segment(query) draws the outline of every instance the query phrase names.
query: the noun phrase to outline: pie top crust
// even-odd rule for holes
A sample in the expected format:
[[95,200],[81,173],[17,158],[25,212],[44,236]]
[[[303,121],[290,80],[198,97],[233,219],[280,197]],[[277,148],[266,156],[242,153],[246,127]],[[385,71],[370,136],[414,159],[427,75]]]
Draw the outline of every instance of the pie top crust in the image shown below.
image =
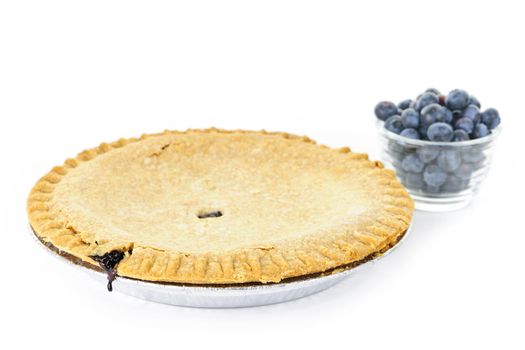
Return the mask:
[[[91,257],[117,250],[125,253],[117,268],[118,275],[144,280],[201,284],[222,284],[256,282],[278,282],[287,278],[322,272],[365,259],[394,245],[410,224],[413,211],[413,201],[391,171],[384,169],[380,162],[369,161],[366,154],[352,153],[349,148],[331,149],[306,138],[283,133],[206,129],[181,132],[171,131],[118,141],[81,152],[78,156],[53,169],[36,183],[28,198],[28,213],[31,226],[41,240],[94,266],[98,265]],[[219,212],[222,216],[203,218],[198,216]]]

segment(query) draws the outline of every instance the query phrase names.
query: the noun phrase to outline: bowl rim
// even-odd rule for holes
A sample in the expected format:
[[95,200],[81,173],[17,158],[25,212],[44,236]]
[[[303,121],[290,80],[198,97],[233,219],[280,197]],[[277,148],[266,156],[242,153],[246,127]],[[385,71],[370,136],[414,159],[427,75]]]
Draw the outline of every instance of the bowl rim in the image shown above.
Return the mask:
[[402,142],[413,145],[422,146],[436,146],[459,147],[470,146],[488,143],[495,140],[499,135],[502,129],[501,124],[494,128],[488,136],[476,139],[466,141],[454,142],[451,141],[447,142],[440,142],[423,140],[419,140],[407,138],[394,133],[384,128],[384,121],[377,120],[377,125],[381,132],[386,135],[389,139],[393,139]]

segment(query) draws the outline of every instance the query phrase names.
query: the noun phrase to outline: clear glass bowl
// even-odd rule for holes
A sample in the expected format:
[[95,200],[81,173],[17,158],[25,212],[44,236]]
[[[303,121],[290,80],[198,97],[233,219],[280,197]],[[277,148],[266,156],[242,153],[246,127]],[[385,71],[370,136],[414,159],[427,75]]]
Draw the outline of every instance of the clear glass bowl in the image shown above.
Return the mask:
[[494,147],[502,126],[499,126],[487,137],[461,142],[437,142],[409,139],[386,130],[382,121],[378,121],[377,126],[381,142],[382,152],[381,159],[386,166],[395,170],[398,178],[415,200],[416,209],[428,211],[444,211],[455,210],[468,205],[480,187],[488,172]]

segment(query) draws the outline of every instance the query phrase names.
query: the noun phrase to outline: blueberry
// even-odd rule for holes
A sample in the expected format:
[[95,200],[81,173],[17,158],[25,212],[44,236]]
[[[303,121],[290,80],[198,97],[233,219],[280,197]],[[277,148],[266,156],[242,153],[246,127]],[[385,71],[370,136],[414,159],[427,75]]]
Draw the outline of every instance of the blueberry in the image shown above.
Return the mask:
[[404,184],[407,188],[411,189],[416,190],[422,189],[424,185],[423,179],[421,174],[415,173],[407,173],[404,178]]
[[462,115],[462,117],[465,118],[471,119],[474,124],[476,124],[480,121],[481,115],[478,107],[474,105],[469,105],[463,110]]
[[442,150],[437,158],[437,163],[439,167],[445,171],[450,172],[451,172],[455,170],[460,166],[461,162],[461,157],[459,153],[453,150]]
[[455,130],[454,131],[454,136],[452,141],[457,142],[466,141],[470,140],[470,139],[469,135],[463,130],[461,129],[457,129]]
[[429,89],[425,90],[425,93],[429,92],[439,96],[441,93],[435,88],[427,88]]
[[435,103],[437,104],[439,101],[439,96],[431,92],[426,92],[417,98],[415,108],[419,113],[426,106],[430,104]]
[[423,173],[423,178],[425,183],[430,186],[434,187],[438,187],[442,185],[446,180],[447,176],[446,172],[444,171],[436,165],[428,165],[425,169]]
[[384,127],[388,130],[396,134],[400,134],[400,133],[403,129],[403,125],[401,120],[401,116],[395,115],[390,117],[385,121]]
[[490,108],[486,110],[481,114],[481,121],[491,130],[498,126],[499,125],[501,120],[500,119],[499,113],[496,109],[492,108]]
[[421,114],[421,124],[429,126],[434,123],[439,122],[443,122],[446,118],[447,113],[445,108],[438,104],[434,103],[426,106],[422,109]]
[[468,184],[468,180],[465,180],[458,177],[454,175],[449,175],[446,180],[441,189],[442,192],[446,192],[453,193],[458,192],[466,188]]
[[441,186],[434,186],[426,184],[424,185],[423,191],[429,194],[439,194],[441,192],[440,187]]
[[453,112],[446,108],[444,108],[445,110],[446,115],[445,116],[443,122],[450,124],[452,124],[454,120],[454,117]]
[[404,110],[410,108],[413,101],[411,99],[407,99],[402,101],[397,105],[399,109]]
[[461,152],[461,156],[464,163],[477,164],[483,162],[486,158],[481,149],[472,147],[474,148],[469,148],[465,149]]
[[471,95],[469,98],[469,103],[467,104],[472,105],[474,105],[478,107],[479,108],[481,108],[481,105],[479,101],[475,96]]
[[446,123],[442,123],[438,122],[431,125],[428,129],[427,135],[428,135],[429,140],[434,141],[440,142],[442,141],[447,142],[452,140],[453,138],[453,130],[451,126],[450,125]]
[[470,98],[469,94],[465,91],[460,89],[455,89],[450,92],[447,96],[445,100],[445,103],[447,107],[451,110],[456,110],[465,108],[468,105]]
[[490,134],[490,131],[488,127],[483,123],[478,123],[477,126],[476,124],[472,133],[473,138],[479,138],[487,136]]
[[438,101],[438,103],[442,106],[446,106],[445,105],[446,96],[444,95],[439,95],[438,98],[439,103]]
[[377,118],[384,121],[390,117],[397,114],[398,112],[398,108],[394,103],[387,101],[382,101],[377,104],[374,111]]
[[462,130],[468,134],[472,133],[474,127],[474,123],[473,122],[470,118],[464,117],[459,119],[458,119],[454,125],[456,129]]
[[465,180],[469,180],[474,170],[472,165],[467,163],[462,163],[459,167],[454,170],[454,175],[461,179]]
[[421,147],[416,150],[416,153],[421,160],[425,163],[429,163],[436,159],[440,152],[438,147]]
[[409,109],[404,110],[402,114],[401,115],[401,119],[404,127],[407,128],[418,128],[419,126],[419,113],[415,110],[411,108],[407,108]]
[[408,129],[404,129],[400,134],[401,136],[412,139],[419,140],[420,138],[420,136],[417,130],[412,128],[406,128]]
[[424,167],[424,164],[419,158],[416,154],[409,154],[403,159],[402,163],[402,167],[404,171],[415,173],[421,173]]

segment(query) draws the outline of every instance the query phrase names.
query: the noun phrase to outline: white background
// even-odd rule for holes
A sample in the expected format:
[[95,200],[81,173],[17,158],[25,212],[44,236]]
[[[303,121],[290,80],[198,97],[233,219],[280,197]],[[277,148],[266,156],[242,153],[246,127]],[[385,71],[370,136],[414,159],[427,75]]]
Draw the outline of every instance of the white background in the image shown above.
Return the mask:
[[[523,349],[525,325],[524,200],[523,152],[525,59],[523,11],[516,2],[404,1],[320,2],[283,0],[254,2],[96,1],[0,1],[0,93],[2,200],[8,214],[1,242],[0,346],[5,349],[27,345],[68,349],[187,348],[203,346],[238,348],[312,347],[321,348],[441,348],[445,347]],[[395,253],[330,290],[308,298],[275,306],[229,310],[191,309],[154,304],[115,293],[110,293],[80,272],[45,254],[28,235],[25,201],[32,184],[51,167],[82,150],[106,141],[164,130],[215,126],[224,128],[265,129],[305,134],[328,146],[350,146],[353,150],[379,157],[372,110],[377,100],[413,97],[431,85],[445,91],[458,87],[475,94],[485,107],[497,106],[503,118],[503,130],[489,177],[474,203],[462,210],[445,214],[415,213],[413,233]]]

